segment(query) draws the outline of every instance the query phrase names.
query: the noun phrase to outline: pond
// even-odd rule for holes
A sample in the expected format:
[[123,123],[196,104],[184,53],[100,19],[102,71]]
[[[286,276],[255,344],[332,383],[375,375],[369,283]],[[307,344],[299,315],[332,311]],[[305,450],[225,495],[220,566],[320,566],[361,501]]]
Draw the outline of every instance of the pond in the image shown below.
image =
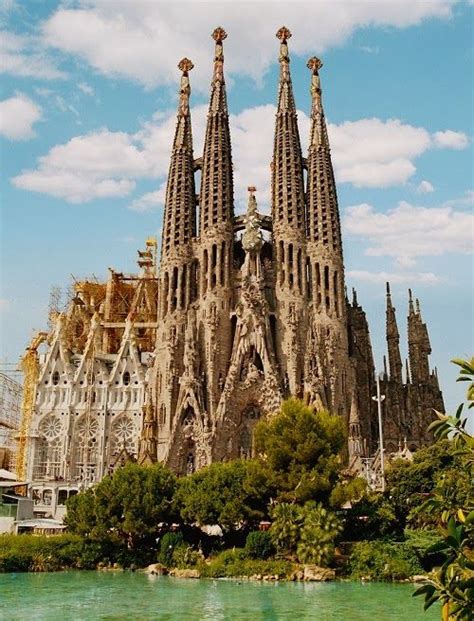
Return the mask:
[[343,582],[321,583],[269,583],[214,580],[195,580],[148,576],[142,573],[118,572],[72,571],[68,572],[28,574],[0,574],[0,619],[9,621],[18,620],[73,621],[92,620],[136,620],[242,621],[299,620],[336,621],[430,621],[439,619],[439,608],[424,613],[422,598],[411,598],[414,588],[412,584],[356,583]]

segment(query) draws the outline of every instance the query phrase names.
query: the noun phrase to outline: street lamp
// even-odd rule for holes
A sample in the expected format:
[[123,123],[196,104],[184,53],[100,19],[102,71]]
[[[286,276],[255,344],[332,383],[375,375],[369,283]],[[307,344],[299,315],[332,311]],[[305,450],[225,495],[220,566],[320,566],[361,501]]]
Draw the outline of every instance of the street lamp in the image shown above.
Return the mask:
[[379,441],[381,465],[381,482],[382,492],[386,491],[385,490],[385,482],[384,459],[383,437],[382,418],[382,403],[385,399],[385,395],[381,395],[380,390],[380,379],[383,374],[376,374],[376,382],[377,392],[376,396],[373,396],[372,399],[377,402],[378,419],[379,435]]

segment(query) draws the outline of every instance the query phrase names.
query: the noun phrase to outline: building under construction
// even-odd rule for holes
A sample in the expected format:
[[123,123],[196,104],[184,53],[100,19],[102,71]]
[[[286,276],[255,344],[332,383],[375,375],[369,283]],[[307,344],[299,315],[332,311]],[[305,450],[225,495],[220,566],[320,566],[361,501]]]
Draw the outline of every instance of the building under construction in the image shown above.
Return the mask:
[[[318,58],[309,59],[311,127],[308,154],[302,154],[291,76],[287,28],[278,30],[280,72],[271,174],[272,197],[271,216],[258,212],[256,189],[250,184],[247,214],[239,217],[234,211],[232,152],[224,75],[223,28],[214,30],[214,68],[203,156],[194,157],[190,100],[190,59],[182,59],[178,110],[166,194],[160,264],[156,261],[156,242],[151,238],[138,258],[139,275],[125,275],[111,270],[107,282],[77,282],[66,312],[52,312],[52,330],[33,341],[24,358],[25,388],[18,468],[20,476],[26,466],[38,511],[53,514],[77,488],[92,484],[131,458],[145,464],[160,460],[182,475],[215,461],[253,455],[253,427],[261,417],[273,415],[284,398],[293,395],[338,414],[347,420],[350,468],[361,470],[363,457],[375,454],[378,442],[374,365],[367,318],[355,295],[350,303],[346,296],[339,212],[319,75],[322,64]],[[417,301],[410,296],[408,318],[409,363],[403,371],[395,310],[387,287],[387,329],[388,363],[383,375],[385,449],[395,453],[403,442],[412,451],[432,440],[427,430],[433,408],[444,409],[437,376],[429,367],[430,343]],[[37,352],[43,340],[49,346],[45,355]]]

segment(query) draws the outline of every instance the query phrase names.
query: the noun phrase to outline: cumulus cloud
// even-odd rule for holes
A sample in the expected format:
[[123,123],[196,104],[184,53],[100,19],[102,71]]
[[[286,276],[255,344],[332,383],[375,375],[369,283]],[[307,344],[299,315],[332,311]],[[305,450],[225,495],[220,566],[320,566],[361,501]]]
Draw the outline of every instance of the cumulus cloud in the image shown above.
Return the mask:
[[91,0],[75,8],[61,7],[42,25],[43,39],[45,44],[83,59],[104,75],[132,79],[148,87],[177,82],[176,61],[184,55],[193,59],[198,88],[206,88],[205,78],[209,77],[212,46],[209,34],[215,26],[222,24],[230,34],[226,44],[226,60],[230,74],[247,74],[258,81],[278,54],[274,34],[283,22],[295,33],[290,45],[295,54],[319,53],[348,39],[356,29],[373,25],[403,27],[414,25],[428,18],[448,18],[451,14],[453,3],[449,0],[432,0],[428,2],[413,2],[406,0],[393,0],[389,2],[355,2],[351,0],[308,2],[263,2],[242,4],[229,2],[189,2],[185,7],[180,3],[157,3],[133,0],[116,3]]
[[346,276],[350,279],[376,284],[388,282],[392,284],[412,284],[416,283],[424,285],[437,285],[443,280],[438,276],[431,272],[385,272],[387,271],[374,272],[363,270],[350,270],[346,272]]
[[418,186],[417,187],[417,193],[422,194],[430,193],[434,192],[434,187],[430,182],[426,180],[422,180]]
[[16,187],[49,194],[76,203],[83,202],[96,198],[128,196],[136,186],[132,178],[146,175],[149,171],[148,164],[143,152],[133,143],[133,138],[126,133],[102,131],[73,138],[66,144],[53,147],[47,155],[40,158],[37,170],[23,172],[12,180]]
[[439,131],[435,133],[433,137],[435,145],[440,148],[448,148],[457,150],[461,150],[466,148],[469,144],[469,140],[465,133],[451,130],[444,131]]
[[38,79],[44,79],[51,80],[65,77],[65,73],[59,69],[54,62],[43,49],[39,41],[33,37],[22,36],[6,31],[0,31],[0,72],[16,76],[31,77]]
[[[54,179],[54,196],[58,195],[61,175],[65,180],[61,197],[77,202],[93,199],[95,184],[87,184],[87,190],[82,194],[77,192],[78,183],[74,184],[72,193],[68,189],[71,175],[83,180],[128,179],[153,178],[158,179],[158,189],[152,195],[134,199],[129,207],[138,211],[146,211],[163,205],[165,182],[176,121],[176,112],[154,114],[152,120],[144,123],[139,131],[133,134],[105,130],[74,138],[64,145],[55,146],[47,155],[40,159],[38,168],[33,171],[26,171],[14,179],[15,186],[47,192],[48,178]],[[361,187],[385,187],[404,184],[416,171],[414,159],[433,146],[433,138],[426,129],[411,126],[396,119],[384,120],[374,118],[328,125],[337,180]],[[245,208],[248,184],[257,186],[259,207],[264,211],[269,209],[270,201],[270,163],[272,155],[274,126],[276,109],[273,103],[246,109],[239,113],[230,115],[233,154],[236,210],[240,211]],[[193,138],[196,158],[202,153],[207,115],[207,104],[192,107]],[[307,150],[310,120],[305,112],[299,110],[298,115],[303,151]],[[132,188],[131,184],[121,184],[121,193]],[[117,196],[117,185],[111,184],[112,192],[109,196]],[[101,185],[100,196],[105,196]]]
[[42,111],[41,107],[36,104],[23,94],[19,93],[13,97],[0,102],[0,134],[11,140],[26,140],[36,136],[32,126],[41,118]]
[[432,208],[412,205],[403,201],[394,208],[386,212],[378,211],[370,204],[362,204],[349,207],[345,210],[343,221],[344,233],[350,237],[357,237],[367,241],[366,256],[390,256],[402,263],[412,264],[417,257],[440,256],[448,253],[471,254],[473,249],[474,214],[447,206]]

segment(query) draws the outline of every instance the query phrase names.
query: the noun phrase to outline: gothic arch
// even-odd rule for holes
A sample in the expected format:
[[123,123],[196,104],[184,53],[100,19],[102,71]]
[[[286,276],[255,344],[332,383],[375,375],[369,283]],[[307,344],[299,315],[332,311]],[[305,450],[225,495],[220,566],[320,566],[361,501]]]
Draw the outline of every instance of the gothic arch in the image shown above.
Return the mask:
[[36,478],[58,478],[61,474],[63,438],[63,426],[59,416],[53,413],[49,413],[43,417],[38,426],[39,437],[36,444],[35,457],[35,464],[33,476]]
[[75,479],[80,481],[91,482],[95,481],[99,473],[99,441],[100,425],[97,415],[90,413],[85,413],[75,423],[74,435],[73,456],[73,475]]

